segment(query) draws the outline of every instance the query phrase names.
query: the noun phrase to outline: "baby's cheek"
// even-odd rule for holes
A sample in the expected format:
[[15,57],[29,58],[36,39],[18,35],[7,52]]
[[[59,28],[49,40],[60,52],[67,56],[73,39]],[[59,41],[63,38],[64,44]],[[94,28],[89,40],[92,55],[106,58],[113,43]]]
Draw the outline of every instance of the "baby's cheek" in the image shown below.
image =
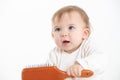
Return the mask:
[[55,41],[58,47],[59,46],[61,45],[61,41],[58,39],[55,40]]
[[82,44],[82,40],[76,40],[74,43],[75,46],[77,47],[81,45]]

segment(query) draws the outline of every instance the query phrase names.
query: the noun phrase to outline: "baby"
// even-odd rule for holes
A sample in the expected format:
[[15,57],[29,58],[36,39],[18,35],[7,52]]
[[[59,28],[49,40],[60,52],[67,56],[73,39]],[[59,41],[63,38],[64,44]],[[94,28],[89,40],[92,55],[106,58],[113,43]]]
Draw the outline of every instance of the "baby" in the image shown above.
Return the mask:
[[[65,6],[59,10],[53,15],[52,22],[52,36],[57,46],[51,52],[49,56],[48,63],[48,64],[56,66],[60,69],[67,72],[68,75],[74,76],[74,78],[65,79],[68,80],[102,80],[102,75],[104,71],[104,58],[105,58],[103,53],[99,52],[95,46],[92,42],[91,35],[90,37],[91,32],[89,18],[86,13],[85,11],[80,8],[76,6]],[[81,71],[84,69],[88,69],[93,71],[94,73],[95,74],[91,77],[86,79],[82,78],[79,78],[80,74],[81,76]]]

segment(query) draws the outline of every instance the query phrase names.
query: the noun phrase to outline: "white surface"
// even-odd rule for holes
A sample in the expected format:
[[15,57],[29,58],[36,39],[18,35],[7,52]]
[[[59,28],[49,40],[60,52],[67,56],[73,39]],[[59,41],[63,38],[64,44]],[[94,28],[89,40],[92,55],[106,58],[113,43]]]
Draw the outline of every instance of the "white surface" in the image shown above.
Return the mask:
[[120,32],[120,21],[120,8],[119,10],[120,1],[118,0],[42,0],[44,1],[36,0],[0,0],[0,80],[21,80],[21,72],[23,68],[27,65],[34,64],[40,64],[45,62],[50,51],[55,45],[53,40],[51,36],[51,18],[54,12],[60,8],[66,5],[71,5],[69,4],[77,5],[83,8],[87,13],[90,18],[91,23],[93,27],[96,39],[96,40],[100,45],[104,51],[108,54],[109,59],[108,68],[106,73],[105,80],[119,80],[120,78],[120,64],[119,60],[120,52],[120,36],[119,38]]

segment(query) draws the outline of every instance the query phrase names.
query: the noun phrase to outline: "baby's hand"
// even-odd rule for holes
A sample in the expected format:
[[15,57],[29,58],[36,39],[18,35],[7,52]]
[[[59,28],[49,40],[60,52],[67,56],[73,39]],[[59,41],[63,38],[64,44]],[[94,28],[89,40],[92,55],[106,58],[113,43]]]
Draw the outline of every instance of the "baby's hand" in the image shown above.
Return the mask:
[[72,66],[68,68],[67,73],[69,76],[77,77],[81,76],[81,72],[83,69],[83,67],[77,62],[75,62]]

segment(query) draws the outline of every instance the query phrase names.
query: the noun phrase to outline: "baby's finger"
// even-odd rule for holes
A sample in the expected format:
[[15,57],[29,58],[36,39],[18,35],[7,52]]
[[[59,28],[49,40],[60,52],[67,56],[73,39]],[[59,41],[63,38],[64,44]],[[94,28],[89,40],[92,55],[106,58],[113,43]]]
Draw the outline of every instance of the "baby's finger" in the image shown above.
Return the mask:
[[67,73],[70,77],[71,76],[75,77],[75,75],[73,70],[74,69],[70,67],[67,71]]
[[76,76],[74,71],[71,67],[70,69],[70,74],[75,77]]
[[72,70],[75,77],[78,77],[79,73],[77,68],[73,68],[73,70]]
[[81,76],[81,69],[79,67],[77,70],[77,77]]
[[72,80],[76,80],[76,78],[72,78]]
[[71,76],[70,69],[67,70],[67,75]]

